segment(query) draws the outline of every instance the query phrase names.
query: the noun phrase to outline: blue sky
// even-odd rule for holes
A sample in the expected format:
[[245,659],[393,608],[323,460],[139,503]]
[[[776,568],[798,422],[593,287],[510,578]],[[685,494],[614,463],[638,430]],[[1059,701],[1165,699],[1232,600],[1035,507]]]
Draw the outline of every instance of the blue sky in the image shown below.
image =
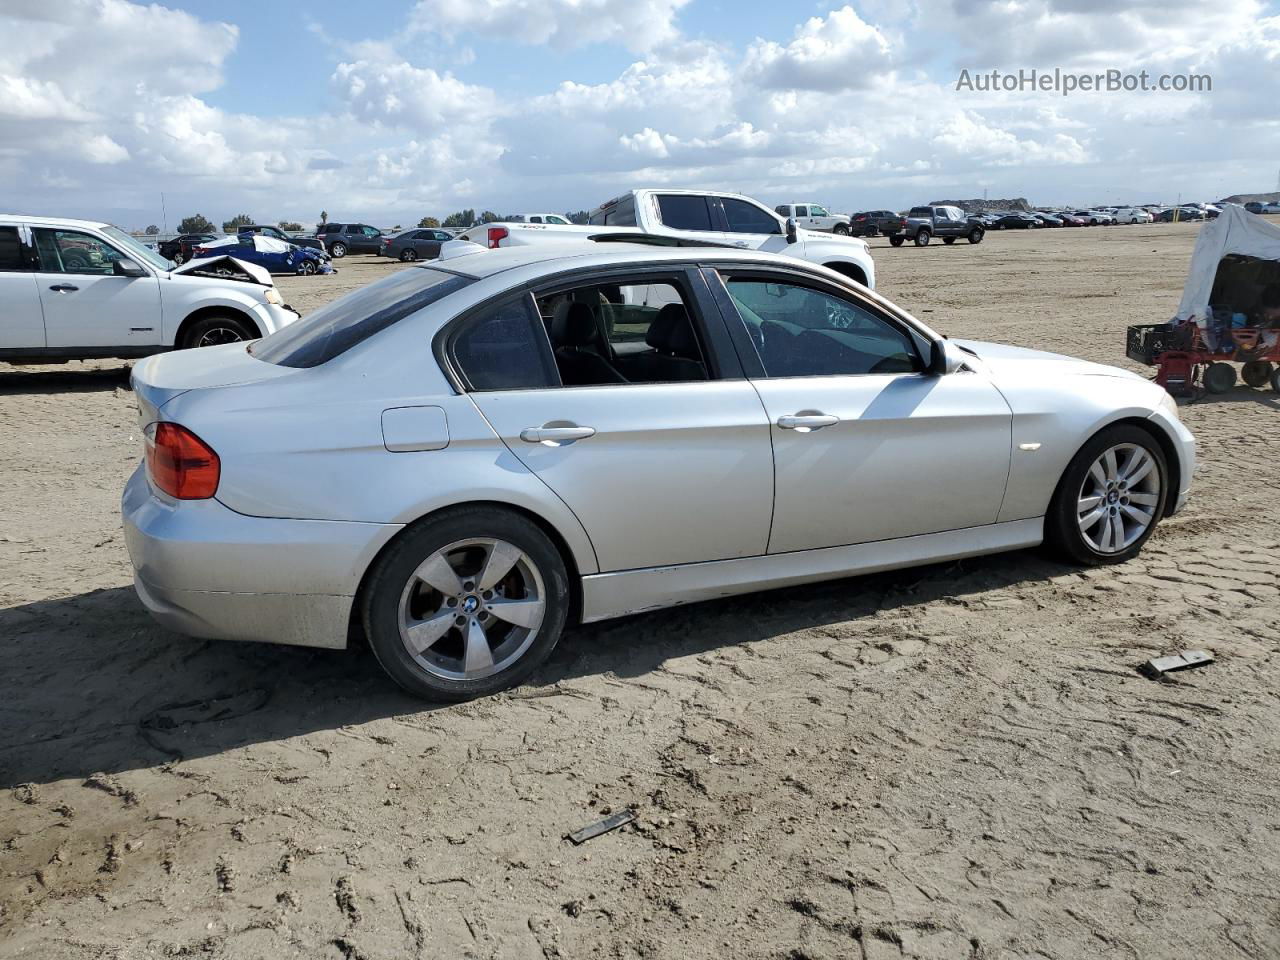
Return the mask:
[[[1280,125],[1271,100],[1280,83],[1280,17],[1272,0],[1137,0],[929,0],[789,3],[733,0],[423,0],[394,3],[308,2],[132,3],[127,0],[0,1],[0,189],[26,212],[103,217],[131,227],[159,221],[162,191],[171,219],[199,211],[217,222],[244,211],[259,219],[313,221],[319,212],[388,226],[467,207],[511,212],[588,208],[629,187],[665,184],[738,190],[773,204],[808,199],[849,211],[976,196],[1024,196],[1039,204],[1169,201],[1275,188],[1280,160]],[[957,92],[958,72],[1056,68],[1081,73],[1116,70],[1211,75],[1211,93]]]

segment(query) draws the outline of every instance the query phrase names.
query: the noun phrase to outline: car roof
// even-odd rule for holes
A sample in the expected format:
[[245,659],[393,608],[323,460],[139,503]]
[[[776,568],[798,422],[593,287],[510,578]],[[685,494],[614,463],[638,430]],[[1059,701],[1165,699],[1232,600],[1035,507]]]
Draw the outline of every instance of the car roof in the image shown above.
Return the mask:
[[478,251],[424,263],[421,268],[437,268],[479,279],[496,275],[506,271],[537,264],[558,262],[567,267],[586,267],[624,265],[686,264],[704,262],[757,262],[763,264],[787,265],[808,264],[788,256],[734,247],[674,247],[622,242],[604,244],[576,241],[567,241]]
[[111,225],[105,222],[63,218],[57,218],[33,216],[21,214],[0,214],[0,220],[17,221],[40,226],[55,226],[101,229]]

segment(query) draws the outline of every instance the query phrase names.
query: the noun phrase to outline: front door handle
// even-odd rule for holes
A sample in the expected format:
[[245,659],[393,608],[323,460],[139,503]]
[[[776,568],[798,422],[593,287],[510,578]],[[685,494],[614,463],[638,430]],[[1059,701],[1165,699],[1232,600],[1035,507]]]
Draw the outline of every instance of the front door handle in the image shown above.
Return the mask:
[[545,443],[558,445],[570,443],[595,436],[596,430],[592,427],[572,425],[545,425],[541,427],[523,429],[520,434],[520,439],[529,443]]
[[783,429],[791,429],[803,432],[808,432],[832,425],[839,422],[840,417],[818,413],[803,413],[799,414],[779,417],[776,422],[777,426]]
[[65,283],[61,283],[50,286],[49,290],[56,292],[73,292],[79,289],[77,286]]

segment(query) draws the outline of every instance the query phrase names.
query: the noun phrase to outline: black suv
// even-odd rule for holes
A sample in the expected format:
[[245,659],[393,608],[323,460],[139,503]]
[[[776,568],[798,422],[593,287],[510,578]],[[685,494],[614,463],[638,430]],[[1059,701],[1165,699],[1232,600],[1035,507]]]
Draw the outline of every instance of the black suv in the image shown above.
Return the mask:
[[890,234],[902,229],[905,225],[905,219],[900,214],[887,210],[874,210],[857,213],[851,219],[850,228],[852,236],[872,237],[882,234]]
[[277,227],[269,225],[261,225],[253,224],[239,227],[237,231],[238,235],[249,234],[259,234],[286,242],[300,247],[323,251],[324,247],[318,238],[301,236],[295,237],[285,233]]
[[349,253],[360,253],[381,254],[383,233],[375,228],[365,224],[328,222],[317,226],[316,237],[322,244],[325,250],[336,259],[342,258]]

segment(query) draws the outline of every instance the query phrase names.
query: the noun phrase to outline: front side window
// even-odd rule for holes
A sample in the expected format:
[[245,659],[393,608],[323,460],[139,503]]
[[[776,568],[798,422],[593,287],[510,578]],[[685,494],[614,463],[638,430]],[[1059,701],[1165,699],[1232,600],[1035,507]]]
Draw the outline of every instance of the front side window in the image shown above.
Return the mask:
[[452,341],[453,357],[471,389],[477,391],[518,390],[557,387],[559,379],[544,330],[534,309],[532,296],[526,295],[485,310],[482,314],[468,321]]
[[660,214],[663,224],[674,229],[708,231],[713,229],[709,204],[705,196],[675,194],[669,195],[664,194],[657,197]]
[[546,217],[546,222],[550,224],[565,225],[569,225],[569,221],[563,217],[555,215],[550,215]]
[[378,230],[369,226],[364,226],[360,229],[366,237],[374,238],[381,236],[381,232]]
[[763,209],[745,201],[732,198],[722,198],[722,203],[729,232],[757,234],[780,234],[782,229],[775,217]]
[[92,275],[110,275],[114,273],[114,261],[122,256],[105,242],[89,234],[77,231],[37,228],[34,232],[41,272]]
[[401,271],[335,300],[304,318],[286,326],[251,345],[248,351],[259,360],[291,367],[313,367],[328,361],[384,329],[469,284],[474,280],[429,268]]
[[537,306],[548,334],[562,382],[568,387],[614,384],[682,382],[708,380],[709,374],[695,321],[694,302],[678,277],[646,277],[585,285],[538,297]]
[[26,256],[17,227],[9,226],[0,226],[0,271],[7,272],[13,272],[18,271],[29,272],[31,268]]
[[810,206],[810,215],[817,217],[825,217],[830,215],[826,209],[820,206]]
[[725,285],[754,344],[768,377],[787,377],[911,373],[924,369],[915,346],[909,335],[879,315],[849,299],[824,290],[785,281],[730,277]]

